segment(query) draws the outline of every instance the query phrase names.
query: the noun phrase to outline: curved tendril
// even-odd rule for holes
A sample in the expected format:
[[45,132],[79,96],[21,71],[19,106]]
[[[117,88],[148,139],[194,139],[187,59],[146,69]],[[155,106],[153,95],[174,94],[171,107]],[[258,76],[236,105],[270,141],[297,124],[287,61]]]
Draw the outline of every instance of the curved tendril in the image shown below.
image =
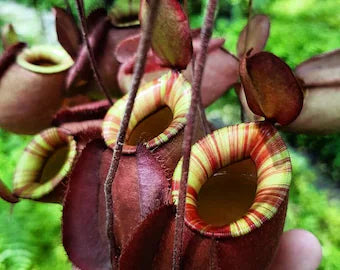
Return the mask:
[[188,120],[184,133],[183,148],[183,165],[180,186],[178,206],[176,215],[175,232],[173,251],[172,269],[179,270],[181,263],[183,253],[182,248],[183,233],[185,210],[185,203],[190,157],[196,111],[200,100],[200,91],[204,68],[207,56],[207,50],[209,41],[211,36],[214,23],[214,19],[217,3],[218,0],[209,0],[208,6],[203,28],[201,34],[201,47],[197,59],[195,67],[195,75],[193,80],[191,105],[187,116]]
[[89,42],[88,35],[88,31],[85,14],[83,0],[76,0],[78,13],[80,18],[81,24],[81,30],[84,43],[85,42],[87,49],[91,67],[95,79],[100,89],[104,94],[111,105],[113,105],[113,104],[112,100],[108,91],[105,87],[99,72],[98,71],[98,67],[95,59],[94,54]]
[[106,210],[107,234],[110,245],[110,252],[112,263],[112,268],[117,269],[117,258],[118,252],[113,230],[113,213],[112,186],[118,167],[128,125],[131,115],[135,99],[143,73],[148,51],[151,43],[151,35],[155,17],[156,17],[159,0],[153,0],[150,4],[150,16],[148,17],[142,30],[142,34],[137,51],[137,59],[133,75],[132,83],[130,88],[129,95],[125,111],[117,137],[116,144],[113,152],[113,156],[104,186],[105,190]]

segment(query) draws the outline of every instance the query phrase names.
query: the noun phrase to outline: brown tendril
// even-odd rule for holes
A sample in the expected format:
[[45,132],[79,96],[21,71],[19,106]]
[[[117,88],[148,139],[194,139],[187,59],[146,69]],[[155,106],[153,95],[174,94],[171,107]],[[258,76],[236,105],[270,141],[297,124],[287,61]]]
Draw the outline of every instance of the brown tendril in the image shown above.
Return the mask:
[[85,13],[83,0],[76,0],[77,8],[80,19],[81,25],[82,38],[86,45],[91,68],[93,72],[94,77],[100,89],[106,97],[110,104],[113,105],[113,104],[112,100],[108,91],[105,87],[99,72],[98,73],[98,68],[93,51],[90,45],[88,37],[88,30]]
[[109,239],[110,251],[113,270],[117,268],[117,260],[118,252],[113,230],[113,210],[112,187],[113,183],[118,167],[125,139],[127,129],[130,119],[135,99],[143,73],[148,51],[151,43],[151,37],[155,16],[157,14],[158,0],[152,0],[150,3],[150,13],[145,22],[142,28],[142,35],[138,46],[136,63],[133,74],[132,82],[130,89],[125,111],[124,114],[117,137],[116,144],[114,148],[113,155],[108,173],[104,185],[105,191],[106,209],[107,235]]
[[[248,19],[246,32],[246,36],[244,48],[246,49],[248,44],[248,39],[249,33],[250,23],[252,12],[252,0],[249,0],[248,5]],[[250,52],[248,50],[247,55],[248,57],[248,52],[250,56]]]
[[183,150],[183,161],[181,178],[177,210],[175,224],[175,232],[172,263],[172,269],[179,270],[181,264],[183,252],[183,242],[182,244],[185,210],[185,204],[190,158],[191,148],[195,123],[196,110],[200,101],[200,91],[207,54],[208,43],[212,34],[212,30],[214,23],[214,17],[217,4],[217,0],[209,0],[209,1],[203,27],[201,34],[201,47],[198,53],[195,69],[195,73],[193,81],[191,103],[188,115],[187,116],[188,121],[184,131]]

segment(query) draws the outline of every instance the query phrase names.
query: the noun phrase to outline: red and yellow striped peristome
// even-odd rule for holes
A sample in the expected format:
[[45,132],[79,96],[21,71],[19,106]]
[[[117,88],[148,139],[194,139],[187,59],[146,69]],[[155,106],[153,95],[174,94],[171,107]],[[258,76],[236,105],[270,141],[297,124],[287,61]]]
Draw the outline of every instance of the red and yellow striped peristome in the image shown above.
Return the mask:
[[[67,134],[61,128],[50,128],[34,136],[32,140],[25,149],[17,165],[13,180],[14,194],[23,198],[38,199],[45,195],[53,191],[53,190],[70,172],[77,155],[76,142],[73,137]],[[67,148],[67,158],[56,175],[44,182],[40,182],[40,178],[45,165],[46,165],[48,159],[59,149],[66,146]]]
[[[285,145],[279,134],[271,124],[263,122],[258,122],[254,123],[249,123],[223,128],[214,132],[198,142],[192,147],[185,211],[185,222],[187,226],[203,235],[207,236],[220,238],[225,237],[238,237],[249,233],[260,226],[275,215],[283,201],[285,201],[291,180],[291,164],[289,154]],[[197,196],[203,184],[219,169],[232,163],[249,158],[255,163],[257,172],[257,186],[255,200],[246,214],[241,218],[227,225],[218,227],[208,224],[199,217],[197,210]],[[173,202],[177,205],[179,191],[182,167],[182,159],[176,168],[173,176],[172,189]]]
[[[128,140],[130,134],[139,122],[152,113],[165,106],[168,106],[172,112],[173,116],[171,124],[160,134],[156,137],[145,143],[146,149],[153,149],[165,143],[178,134],[184,127],[186,123],[186,114],[189,110],[191,97],[190,91],[191,87],[184,77],[177,72],[172,71],[153,81],[144,85],[140,88],[135,100],[134,106],[127,131],[126,140]],[[114,104],[108,112],[103,121],[103,136],[107,145],[112,148],[114,147],[117,135],[124,113],[127,101],[127,95]],[[136,153],[136,146],[124,144],[123,153]]]

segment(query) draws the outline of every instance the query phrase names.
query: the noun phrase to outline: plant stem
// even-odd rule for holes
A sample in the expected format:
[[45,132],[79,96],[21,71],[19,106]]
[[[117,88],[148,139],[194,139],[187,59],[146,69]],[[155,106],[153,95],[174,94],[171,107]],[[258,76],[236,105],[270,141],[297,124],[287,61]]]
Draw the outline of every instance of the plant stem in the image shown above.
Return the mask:
[[[209,124],[207,118],[204,107],[203,106],[202,102],[199,102],[198,107],[199,112],[200,116],[200,118],[202,122],[204,128],[205,134],[206,135],[211,133],[211,129]],[[201,97],[199,100],[201,101]]]
[[203,106],[202,102],[200,102],[197,104],[197,108],[199,115],[199,120],[200,120],[204,130],[204,134],[206,135],[211,133],[211,130],[206,116],[204,107]]
[[183,236],[185,209],[185,205],[190,158],[191,148],[195,123],[195,118],[197,106],[200,101],[200,95],[202,79],[205,63],[206,61],[208,44],[211,36],[214,23],[214,16],[218,0],[209,0],[209,2],[201,35],[201,43],[196,62],[192,90],[192,95],[190,108],[187,117],[188,121],[184,131],[183,150],[183,163],[179,194],[175,225],[175,233],[173,251],[172,269],[179,270],[180,268],[183,252],[183,248],[182,244]]
[[[199,113],[199,118],[204,129],[204,134],[206,135],[212,132],[209,125],[207,119],[203,105],[201,95],[201,91],[197,94],[199,94],[199,99],[198,97],[197,109]],[[194,55],[193,54],[192,63],[192,73],[193,79],[195,76],[196,60]]]
[[156,13],[157,13],[158,4],[159,0],[152,0],[150,4],[150,13],[142,28],[142,34],[137,51],[137,58],[130,89],[127,104],[117,137],[116,144],[114,148],[113,156],[111,162],[104,186],[105,190],[106,210],[107,234],[109,239],[112,264],[113,269],[115,269],[117,264],[117,256],[115,240],[113,230],[113,210],[112,187],[113,183],[118,167],[125,139],[127,129],[130,119],[135,99],[143,73],[148,51],[150,47],[151,41],[152,30]]
[[78,13],[80,18],[81,26],[81,30],[84,43],[85,42],[87,49],[91,67],[95,79],[100,89],[106,97],[110,104],[113,105],[113,104],[112,100],[108,91],[105,87],[103,83],[102,79],[98,71],[98,67],[95,58],[94,54],[89,42],[88,35],[88,31],[85,14],[83,0],[76,0]]
[[[252,0],[249,0],[248,7],[248,20],[246,32],[245,46],[245,50],[247,50],[248,40],[249,33],[250,23],[252,12]],[[248,52],[246,51],[245,51],[244,54]]]
[[[248,55],[246,54],[250,51],[246,48],[248,48],[248,44],[250,27],[250,23],[252,12],[252,0],[249,0],[248,5],[248,19],[246,31],[246,37],[244,47],[244,51],[245,49],[243,56]],[[245,120],[245,114],[243,106],[241,100],[240,102],[240,114],[241,122],[244,122]],[[249,49],[252,50],[252,48]]]

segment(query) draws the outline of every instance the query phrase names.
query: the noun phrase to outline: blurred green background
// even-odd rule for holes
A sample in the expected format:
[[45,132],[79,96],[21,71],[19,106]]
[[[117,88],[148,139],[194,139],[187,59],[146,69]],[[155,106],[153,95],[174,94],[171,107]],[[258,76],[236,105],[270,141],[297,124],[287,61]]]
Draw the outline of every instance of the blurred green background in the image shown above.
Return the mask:
[[[283,133],[291,153],[293,164],[293,180],[290,192],[290,200],[285,229],[303,228],[312,232],[317,236],[323,246],[323,257],[320,269],[340,269],[340,136],[336,134],[327,136],[300,135]],[[254,0],[254,13],[265,13],[271,18],[271,33],[265,50],[270,51],[282,58],[293,68],[302,61],[316,54],[340,48],[340,0]],[[0,200],[0,270],[9,269],[70,269],[71,267],[61,243],[60,229],[62,209],[59,205],[37,203],[29,201],[22,201],[13,208]],[[22,40],[30,43],[55,42],[55,34],[53,28],[53,16],[49,9],[54,5],[63,7],[65,3],[61,0],[17,0],[16,2],[8,1],[0,1],[0,27],[9,22],[13,23]],[[247,1],[239,0],[221,0],[214,36],[226,37],[226,48],[234,53],[238,35],[246,23],[247,9]],[[16,163],[30,137],[14,135],[0,130],[0,177],[10,186]],[[207,109],[209,119],[224,125],[239,122],[239,107],[235,93],[231,91]],[[189,1],[190,16],[192,27],[198,27],[202,21],[202,13],[206,1]],[[103,1],[84,1],[88,11],[96,7],[103,6]],[[70,1],[74,12],[74,1]]]

